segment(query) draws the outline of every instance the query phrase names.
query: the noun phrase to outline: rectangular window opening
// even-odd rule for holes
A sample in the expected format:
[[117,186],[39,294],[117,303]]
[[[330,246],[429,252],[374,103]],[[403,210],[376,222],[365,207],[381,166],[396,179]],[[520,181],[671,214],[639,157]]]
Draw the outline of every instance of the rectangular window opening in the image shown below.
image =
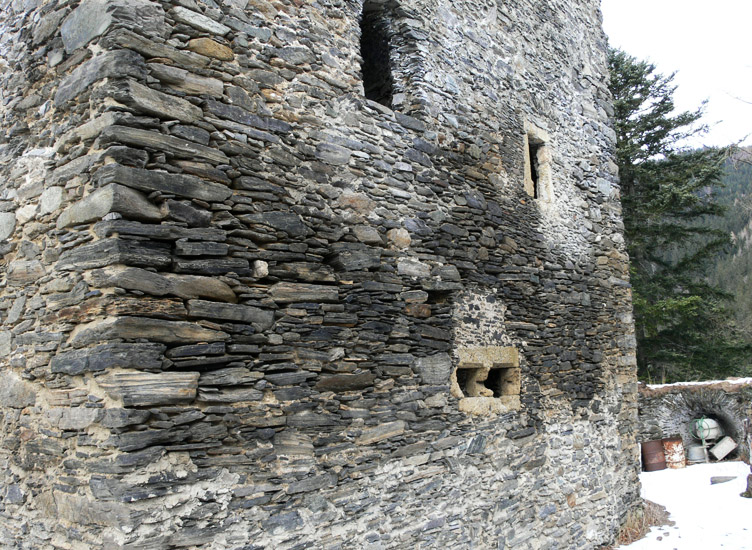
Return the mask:
[[528,196],[541,202],[550,202],[554,199],[551,177],[551,156],[549,146],[549,137],[547,132],[527,122],[524,137],[524,189]]
[[520,369],[516,367],[481,367],[461,366],[456,371],[456,381],[464,397],[490,397],[499,398],[507,396],[520,396]]
[[539,153],[544,144],[542,143],[533,141],[532,139],[528,138],[529,151],[528,151],[530,166],[530,178],[532,182],[533,192],[533,198],[537,199],[540,198],[540,168]]
[[463,348],[458,349],[458,363],[450,378],[450,394],[459,399],[459,410],[473,414],[502,413],[521,409],[521,373],[518,350],[513,347],[495,346]]
[[362,60],[361,66],[365,96],[369,99],[388,107],[392,106],[394,91],[391,64],[391,49],[389,31],[389,21],[382,9],[375,9],[367,4],[364,6],[360,24],[361,34],[360,48]]

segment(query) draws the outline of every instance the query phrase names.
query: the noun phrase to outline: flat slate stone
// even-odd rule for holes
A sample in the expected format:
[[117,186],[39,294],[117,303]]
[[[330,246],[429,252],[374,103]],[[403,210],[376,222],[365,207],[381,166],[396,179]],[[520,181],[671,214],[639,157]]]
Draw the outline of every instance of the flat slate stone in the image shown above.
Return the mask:
[[86,223],[100,219],[112,212],[116,212],[127,218],[137,219],[146,221],[157,222],[162,219],[162,214],[159,208],[153,205],[140,193],[127,187],[117,184],[110,184],[97,190],[75,203],[66,208],[58,218],[56,226],[60,229],[70,226]]
[[227,284],[215,278],[192,275],[183,275],[167,273],[157,273],[137,268],[117,266],[94,271],[90,275],[92,284],[99,288],[112,287],[117,287],[144,292],[151,295],[158,296],[173,295],[184,299],[205,298],[233,303],[237,301],[236,295]]
[[363,243],[369,245],[383,245],[383,239],[377,230],[370,226],[360,225],[353,228],[353,232],[358,240]]
[[185,299],[198,298],[210,298],[216,300],[232,303],[236,302],[237,298],[233,290],[225,283],[215,278],[195,275],[168,274],[164,275],[170,284],[170,293]]
[[263,331],[273,327],[275,314],[273,310],[266,310],[255,307],[237,304],[220,303],[201,300],[188,300],[188,313],[190,317],[226,320],[251,324],[259,331]]
[[409,277],[424,278],[429,277],[431,273],[431,269],[429,265],[416,259],[410,258],[403,258],[398,263],[398,273]]
[[253,114],[240,107],[209,99],[205,103],[205,107],[208,112],[222,118],[226,119],[262,130],[281,133],[290,133],[293,127],[287,122],[271,117],[264,117]]
[[20,286],[37,281],[45,275],[45,268],[39,260],[19,260],[12,261],[8,264],[7,273],[7,281],[10,286]]
[[13,234],[15,228],[16,222],[16,217],[14,213],[10,212],[2,212],[0,215],[0,241],[4,241]]
[[184,256],[215,256],[224,257],[228,255],[230,246],[225,243],[205,242],[196,242],[185,240],[178,240],[176,243],[175,251],[177,255]]
[[263,392],[252,388],[236,387],[218,388],[202,387],[199,388],[198,396],[201,401],[217,403],[235,403],[249,401],[260,401],[263,397]]
[[60,257],[56,265],[56,270],[69,271],[79,271],[115,264],[121,264],[160,268],[165,268],[171,265],[172,261],[169,247],[161,243],[142,241],[128,241],[115,238],[111,238],[98,241],[66,251]]
[[77,407],[69,408],[53,407],[45,411],[45,417],[52,425],[62,430],[84,430],[99,420],[103,415],[103,411],[97,408]]
[[271,287],[269,292],[273,300],[278,303],[315,302],[338,302],[339,294],[337,287],[331,286],[281,282],[276,284]]
[[155,131],[119,125],[115,125],[104,129],[99,138],[104,145],[115,142],[126,144],[134,147],[155,149],[174,156],[178,158],[199,159],[216,164],[225,164],[229,163],[228,157],[218,149],[212,148],[164,134]]
[[317,476],[310,477],[302,480],[293,482],[288,485],[286,493],[290,494],[307,493],[329,487],[335,486],[337,481],[336,475],[332,474],[324,474]]
[[166,119],[175,119],[185,123],[193,123],[202,118],[203,110],[184,99],[157,91],[132,80],[128,80],[115,90],[114,96],[117,100],[142,112]]
[[415,369],[421,377],[425,384],[434,385],[441,385],[448,384],[452,368],[452,361],[448,354],[443,353],[425,357],[418,358],[415,364]]
[[4,407],[20,409],[36,404],[36,388],[30,383],[23,380],[14,372],[4,369],[0,375],[0,401]]
[[121,399],[125,407],[177,404],[192,401],[196,396],[199,377],[199,372],[173,372],[151,373],[133,371],[113,373],[97,379],[97,383],[107,391],[111,396]]
[[203,387],[210,386],[230,386],[249,385],[256,382],[263,377],[263,373],[252,371],[246,368],[240,367],[233,367],[200,373],[199,385]]
[[60,353],[52,358],[50,364],[51,372],[77,375],[87,372],[103,371],[110,368],[135,368],[153,370],[161,369],[162,357],[166,349],[165,345],[148,343],[116,344],[104,344],[91,348],[75,350]]
[[148,67],[152,76],[173,88],[192,95],[201,95],[205,94],[217,97],[222,97],[224,90],[224,85],[222,81],[215,78],[196,75],[184,69],[168,65],[156,63],[149,63]]
[[65,193],[64,187],[56,186],[54,187],[47,187],[40,197],[40,214],[49,214],[57,211],[62,203]]
[[179,259],[174,261],[174,268],[177,273],[200,273],[206,275],[223,275],[232,272],[239,274],[246,274],[251,272],[249,261],[243,258],[214,258],[208,259],[185,260]]
[[331,262],[334,267],[347,271],[362,271],[377,268],[381,265],[381,259],[382,251],[378,248],[365,245],[361,243],[342,242],[342,243],[333,243],[332,248],[334,252]]
[[150,416],[150,411],[119,408],[109,408],[104,411],[104,414],[100,422],[104,427],[111,428],[121,428],[132,425],[143,424]]
[[226,237],[226,232],[218,228],[187,228],[170,224],[149,224],[131,220],[117,219],[101,221],[94,225],[93,230],[96,235],[102,238],[113,236],[126,235],[145,237],[151,240],[159,240],[174,241],[180,239],[185,239],[199,241],[224,241]]
[[316,378],[316,374],[308,371],[298,371],[294,372],[286,372],[266,374],[264,378],[268,381],[278,386],[291,385],[298,385],[312,378]]
[[133,522],[130,512],[126,505],[118,502],[108,502],[104,501],[94,502],[87,497],[82,497],[55,489],[52,493],[57,517],[70,523],[77,522],[83,525],[93,525],[117,527],[132,526]]
[[12,337],[11,332],[3,329],[0,333],[0,356],[5,357],[9,356],[11,352],[11,345]]
[[146,79],[146,66],[142,57],[133,51],[125,50],[119,50],[95,56],[78,67],[60,83],[54,97],[54,102],[57,107],[62,106],[79,95],[86,90],[95,82],[101,79],[111,77],[124,77],[129,76],[139,79]]
[[[232,191],[226,186],[216,183],[203,180],[195,176],[168,173],[129,167],[116,164],[110,164],[103,167],[96,172],[95,177],[99,184],[117,183],[136,189],[149,192],[156,191],[188,198],[194,198],[209,201],[223,201],[232,195]],[[157,137],[162,135],[146,132]]]
[[400,420],[401,421],[390,422],[371,428],[365,429],[361,435],[361,436],[356,439],[356,445],[366,445],[376,443],[402,434],[405,432],[406,426],[405,422]]
[[210,212],[200,209],[185,201],[172,200],[168,200],[163,203],[162,208],[168,213],[168,217],[175,220],[186,223],[190,227],[209,227],[212,217]]
[[287,426],[306,429],[309,428],[319,428],[329,426],[336,426],[342,424],[342,420],[339,416],[327,413],[323,414],[314,413],[306,411],[301,413],[295,414],[287,417]]
[[260,214],[242,215],[238,217],[243,221],[250,224],[257,224],[267,226],[276,230],[283,231],[292,237],[306,236],[310,230],[297,214],[288,212],[265,212]]
[[372,386],[375,379],[375,375],[368,373],[362,373],[360,374],[347,374],[327,376],[322,377],[316,384],[315,388],[320,391],[344,392],[361,390]]
[[170,349],[166,355],[169,358],[175,358],[210,355],[223,355],[226,351],[226,346],[224,342],[214,342],[216,343],[206,344],[202,343],[176,347]]
[[317,146],[315,155],[319,160],[332,165],[343,165],[348,163],[352,155],[352,151],[336,144],[326,143],[322,143]]
[[157,342],[169,344],[180,344],[204,341],[210,342],[227,340],[229,336],[224,332],[208,329],[194,323],[138,317],[125,316],[113,319],[107,319],[95,321],[80,326],[80,330],[74,337],[72,343],[76,346],[83,346],[104,340],[123,339],[136,339],[145,338]]
[[122,451],[127,452],[143,449],[157,445],[161,445],[179,442],[183,440],[184,432],[165,429],[149,429],[138,431],[130,432],[114,435],[107,439],[106,443]]
[[[320,263],[292,262],[284,262],[272,268],[266,268],[266,276],[270,273],[283,279],[291,279],[306,282],[336,282],[336,277],[331,267]],[[264,272],[262,267],[261,272]]]
[[228,33],[231,29],[225,25],[218,22],[202,14],[186,8],[179,6],[172,9],[170,13],[176,21],[182,22],[195,28],[216,35],[223,36]]

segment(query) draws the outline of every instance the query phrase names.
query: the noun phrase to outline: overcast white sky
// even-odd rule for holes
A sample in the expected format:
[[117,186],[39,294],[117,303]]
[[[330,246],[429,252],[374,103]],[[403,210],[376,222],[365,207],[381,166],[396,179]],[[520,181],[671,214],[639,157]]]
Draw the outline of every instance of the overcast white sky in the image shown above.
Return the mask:
[[749,136],[743,143],[752,146],[752,0],[602,0],[604,27],[612,46],[617,47],[638,58],[652,62],[663,75],[678,72],[674,82],[678,87],[675,96],[678,110],[694,110],[705,99],[709,100],[704,121],[712,130],[701,140],[708,145],[726,145]]

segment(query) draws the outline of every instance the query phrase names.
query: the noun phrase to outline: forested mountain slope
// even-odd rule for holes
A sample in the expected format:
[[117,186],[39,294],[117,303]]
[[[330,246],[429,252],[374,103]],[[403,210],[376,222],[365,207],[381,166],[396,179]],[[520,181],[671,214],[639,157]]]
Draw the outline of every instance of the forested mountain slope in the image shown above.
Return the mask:
[[717,201],[728,209],[723,216],[710,219],[708,223],[713,227],[726,231],[731,235],[732,249],[730,254],[720,256],[715,268],[709,272],[710,283],[716,285],[734,296],[732,303],[738,326],[746,333],[748,339],[752,339],[752,146],[735,154],[727,161],[726,170],[723,179],[724,186],[717,191]]

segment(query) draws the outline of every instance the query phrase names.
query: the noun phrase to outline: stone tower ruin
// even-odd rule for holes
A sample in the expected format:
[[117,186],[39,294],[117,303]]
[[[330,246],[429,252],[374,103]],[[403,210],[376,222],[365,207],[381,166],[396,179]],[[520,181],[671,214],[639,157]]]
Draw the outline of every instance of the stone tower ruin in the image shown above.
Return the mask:
[[0,548],[37,550],[466,549],[590,549],[609,542],[638,501],[634,338],[616,171],[598,0],[0,0],[0,468]]

